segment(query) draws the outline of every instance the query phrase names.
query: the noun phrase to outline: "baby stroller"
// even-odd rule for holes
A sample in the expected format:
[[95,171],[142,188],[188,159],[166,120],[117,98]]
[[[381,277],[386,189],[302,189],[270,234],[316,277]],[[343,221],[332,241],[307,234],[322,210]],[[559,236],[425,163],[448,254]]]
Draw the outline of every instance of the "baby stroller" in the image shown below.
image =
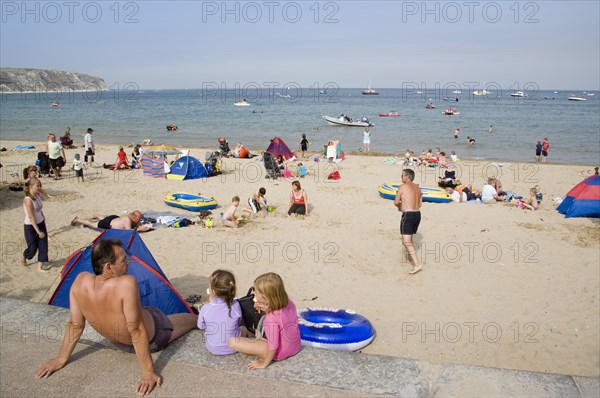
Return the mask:
[[219,138],[218,140],[220,148],[220,156],[226,157],[230,157],[230,153],[231,151],[229,147],[228,142],[225,138]]
[[221,174],[221,153],[216,151],[214,152],[206,152],[205,157],[206,162],[204,167],[207,169],[209,176],[213,176]]
[[281,170],[274,156],[269,152],[264,152],[263,156],[263,160],[265,168],[267,173],[265,178],[271,178],[275,179],[282,176]]
[[43,152],[38,152],[36,165],[39,167],[39,174],[40,176],[44,175],[49,176],[50,174],[50,170],[49,157],[45,151]]

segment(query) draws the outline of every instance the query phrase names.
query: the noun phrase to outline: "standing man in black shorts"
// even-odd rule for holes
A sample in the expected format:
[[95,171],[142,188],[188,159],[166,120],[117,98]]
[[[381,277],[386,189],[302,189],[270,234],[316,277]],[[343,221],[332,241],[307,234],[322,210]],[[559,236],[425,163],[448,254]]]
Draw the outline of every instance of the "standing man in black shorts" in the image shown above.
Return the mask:
[[420,208],[422,204],[422,194],[419,187],[414,182],[414,171],[410,169],[405,169],[402,173],[402,184],[399,188],[395,197],[394,204],[402,214],[400,226],[400,230],[402,238],[402,242],[408,254],[409,263],[413,266],[409,274],[415,274],[423,269],[422,268],[413,242],[412,236],[416,233],[421,220]]

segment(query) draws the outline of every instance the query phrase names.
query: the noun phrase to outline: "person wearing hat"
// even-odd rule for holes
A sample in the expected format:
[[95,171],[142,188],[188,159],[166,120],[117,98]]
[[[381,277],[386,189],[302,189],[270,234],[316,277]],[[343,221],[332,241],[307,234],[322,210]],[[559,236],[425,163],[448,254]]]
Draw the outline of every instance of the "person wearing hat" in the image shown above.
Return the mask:
[[75,153],[73,161],[72,168],[75,172],[75,175],[78,181],[80,177],[82,183],[84,181],[83,174],[83,164],[78,153]]
[[94,160],[95,150],[95,146],[92,138],[92,134],[94,130],[92,128],[88,128],[87,133],[84,137],[85,151],[84,161],[89,164],[87,166],[91,167]]

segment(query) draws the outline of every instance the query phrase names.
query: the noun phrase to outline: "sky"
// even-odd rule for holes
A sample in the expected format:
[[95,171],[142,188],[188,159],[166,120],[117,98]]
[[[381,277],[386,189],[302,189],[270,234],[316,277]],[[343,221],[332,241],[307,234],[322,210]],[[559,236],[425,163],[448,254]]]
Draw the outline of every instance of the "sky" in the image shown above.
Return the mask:
[[232,88],[255,85],[283,87],[287,85],[356,87],[391,88],[412,87],[433,88],[437,86],[484,87],[494,85],[503,89],[600,89],[600,1],[294,1],[70,1],[30,2],[1,0],[0,66],[50,69],[86,73],[102,77],[113,90],[132,82],[142,89],[199,88],[217,85]]

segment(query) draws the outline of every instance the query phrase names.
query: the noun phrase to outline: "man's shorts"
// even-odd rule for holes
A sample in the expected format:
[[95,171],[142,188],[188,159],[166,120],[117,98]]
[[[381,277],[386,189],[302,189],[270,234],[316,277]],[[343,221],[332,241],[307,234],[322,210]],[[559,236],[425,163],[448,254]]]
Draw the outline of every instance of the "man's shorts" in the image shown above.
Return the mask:
[[111,222],[114,218],[115,219],[120,217],[117,215],[112,215],[104,218],[98,222],[98,228],[103,229],[111,229]]
[[51,159],[50,157],[49,161],[50,167],[54,169],[55,168],[63,167],[64,165],[64,161],[61,155],[59,157],[55,159]]
[[[168,317],[159,309],[152,307],[141,307],[151,315],[154,321],[155,330],[154,331],[154,337],[149,342],[149,348],[152,353],[160,351],[165,348],[166,348],[171,338],[173,327],[172,323]],[[120,350],[131,353],[135,353],[134,345],[130,345],[113,342],[113,345]]]
[[407,212],[403,212],[401,219],[400,228],[401,235],[412,235],[416,233],[421,220],[421,216],[420,211],[409,211]]

